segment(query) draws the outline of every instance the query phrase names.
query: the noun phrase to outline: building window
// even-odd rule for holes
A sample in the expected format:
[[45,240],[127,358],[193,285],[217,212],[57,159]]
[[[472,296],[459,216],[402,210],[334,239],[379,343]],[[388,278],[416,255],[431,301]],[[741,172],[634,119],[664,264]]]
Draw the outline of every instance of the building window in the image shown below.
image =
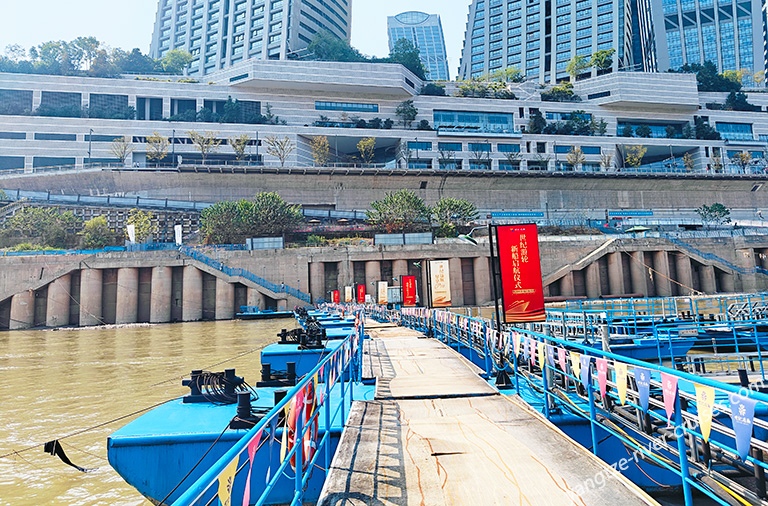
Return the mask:
[[379,112],[379,104],[354,103],[336,102],[316,101],[315,106],[315,110],[335,111],[358,112],[368,112],[375,113]]
[[723,139],[732,140],[754,140],[752,129],[752,124],[746,123],[736,123],[716,122],[716,129],[721,135]]
[[412,141],[408,141],[408,150],[414,150],[432,151],[432,142]]
[[463,149],[462,143],[444,142],[438,142],[438,150],[440,151],[461,152]]

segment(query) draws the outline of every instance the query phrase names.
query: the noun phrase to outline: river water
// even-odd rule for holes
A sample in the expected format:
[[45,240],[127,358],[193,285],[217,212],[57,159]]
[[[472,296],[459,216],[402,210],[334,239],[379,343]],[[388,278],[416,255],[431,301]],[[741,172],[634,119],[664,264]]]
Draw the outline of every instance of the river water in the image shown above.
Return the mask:
[[[0,505],[150,505],[115,473],[106,461],[106,439],[109,434],[129,421],[132,417],[99,427],[93,427],[189,392],[180,382],[192,369],[221,370],[234,368],[252,384],[259,378],[259,349],[274,341],[281,328],[295,328],[295,320],[233,321],[144,325],[113,328],[1,332],[0,338]],[[42,443],[58,438],[70,459],[78,466],[97,469],[83,474],[43,451]],[[72,437],[60,438],[85,429],[91,429]]]

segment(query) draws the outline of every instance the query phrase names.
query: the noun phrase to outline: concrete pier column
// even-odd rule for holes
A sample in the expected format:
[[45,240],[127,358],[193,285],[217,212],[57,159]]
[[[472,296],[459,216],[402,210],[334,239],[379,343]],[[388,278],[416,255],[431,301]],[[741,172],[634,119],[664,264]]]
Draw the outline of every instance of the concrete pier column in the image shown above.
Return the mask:
[[623,252],[615,252],[609,254],[607,259],[608,261],[608,278],[611,294],[618,295],[626,293],[624,282],[624,276],[622,258]]
[[138,318],[138,295],[139,279],[138,268],[119,268],[117,274],[117,295],[115,324],[121,324],[136,323]]
[[13,295],[11,302],[9,330],[17,330],[31,328],[34,324],[35,302],[35,292],[32,290],[27,290]]
[[320,298],[327,300],[330,300],[330,294],[326,292],[325,283],[325,264],[322,262],[316,262],[314,261],[309,264],[309,274],[310,278],[309,283],[310,284],[312,300],[315,301]]
[[399,259],[392,262],[392,273],[393,277],[397,279],[397,284],[400,285],[401,276],[405,276],[408,275],[408,260]]
[[690,259],[684,252],[675,252],[675,261],[678,279],[676,280],[681,284],[680,288],[681,294],[689,294],[693,289],[693,277]]
[[171,321],[172,275],[172,268],[163,266],[157,266],[152,269],[151,280],[150,311],[150,323],[165,323]]
[[381,281],[381,276],[380,261],[367,261],[365,264],[365,271],[366,293],[371,295],[375,299],[376,292],[375,287],[375,282]]
[[480,306],[492,301],[493,299],[493,290],[488,258],[484,256],[475,257],[473,264],[475,299],[477,305]]
[[92,326],[102,324],[102,271],[98,269],[89,269],[81,270],[80,309],[80,326]]
[[700,271],[700,284],[702,291],[708,294],[712,294],[716,293],[716,282],[714,266],[708,265],[703,265]]
[[215,315],[215,320],[229,320],[234,318],[235,310],[235,285],[221,278],[216,278],[216,292]]
[[70,292],[71,276],[67,274],[58,278],[49,284],[47,297],[46,324],[49,327],[56,327],[69,325],[70,315],[70,305],[71,299]]
[[592,298],[598,298],[601,294],[601,282],[599,262],[595,261],[586,267],[585,277],[586,291],[587,297]]
[[255,306],[261,309],[265,309],[265,302],[264,295],[258,290],[256,288],[248,287],[247,290],[247,306]]
[[672,288],[669,269],[669,260],[667,251],[658,251],[654,253],[654,270],[656,271],[654,274],[654,281],[656,288],[656,295],[664,297],[672,295]]
[[341,297],[342,303],[344,300],[343,287],[348,286],[352,286],[354,283],[354,271],[352,262],[347,254],[339,264],[339,269],[338,280],[340,288],[342,291]]
[[636,251],[631,253],[630,274],[632,286],[632,292],[641,293],[645,296],[649,296],[649,293],[647,281],[647,267],[645,267],[645,257],[643,251]]
[[563,276],[560,280],[560,296],[575,296],[573,273],[572,271]]
[[194,266],[185,266],[183,272],[183,285],[182,318],[183,321],[197,321],[202,319],[202,309],[203,295],[202,291],[203,285],[203,281],[202,272]]
[[464,306],[463,282],[462,277],[462,263],[461,258],[453,257],[448,260],[449,264],[450,291],[451,295],[451,305],[457,307]]

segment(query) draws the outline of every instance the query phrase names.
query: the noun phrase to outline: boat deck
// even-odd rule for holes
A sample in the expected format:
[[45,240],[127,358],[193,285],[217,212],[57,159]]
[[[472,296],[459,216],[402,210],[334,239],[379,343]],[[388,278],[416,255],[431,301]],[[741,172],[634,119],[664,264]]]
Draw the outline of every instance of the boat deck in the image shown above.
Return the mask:
[[652,498],[565,435],[542,416],[512,396],[501,395],[479,376],[480,370],[448,347],[433,339],[420,339],[419,333],[400,327],[374,323],[365,327],[372,338],[366,342],[366,374],[378,377],[375,400],[355,403],[318,503],[324,506],[370,504],[392,505],[491,504],[563,505],[620,504],[657,504]]

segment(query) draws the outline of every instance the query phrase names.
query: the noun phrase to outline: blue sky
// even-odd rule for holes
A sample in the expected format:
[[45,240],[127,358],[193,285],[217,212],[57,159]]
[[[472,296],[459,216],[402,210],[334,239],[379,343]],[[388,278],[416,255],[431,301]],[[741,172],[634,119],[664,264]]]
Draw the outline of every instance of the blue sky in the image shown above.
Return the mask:
[[[20,44],[26,49],[48,40],[71,40],[79,36],[94,36],[104,44],[128,50],[137,46],[144,52],[148,51],[158,3],[157,0],[5,0],[0,21],[0,54],[10,44]],[[352,44],[365,54],[383,56],[388,53],[386,29],[386,17],[408,10],[418,10],[441,15],[447,45],[450,71],[454,78],[457,71],[470,0],[389,0],[382,2],[375,0],[353,0],[353,27]]]

